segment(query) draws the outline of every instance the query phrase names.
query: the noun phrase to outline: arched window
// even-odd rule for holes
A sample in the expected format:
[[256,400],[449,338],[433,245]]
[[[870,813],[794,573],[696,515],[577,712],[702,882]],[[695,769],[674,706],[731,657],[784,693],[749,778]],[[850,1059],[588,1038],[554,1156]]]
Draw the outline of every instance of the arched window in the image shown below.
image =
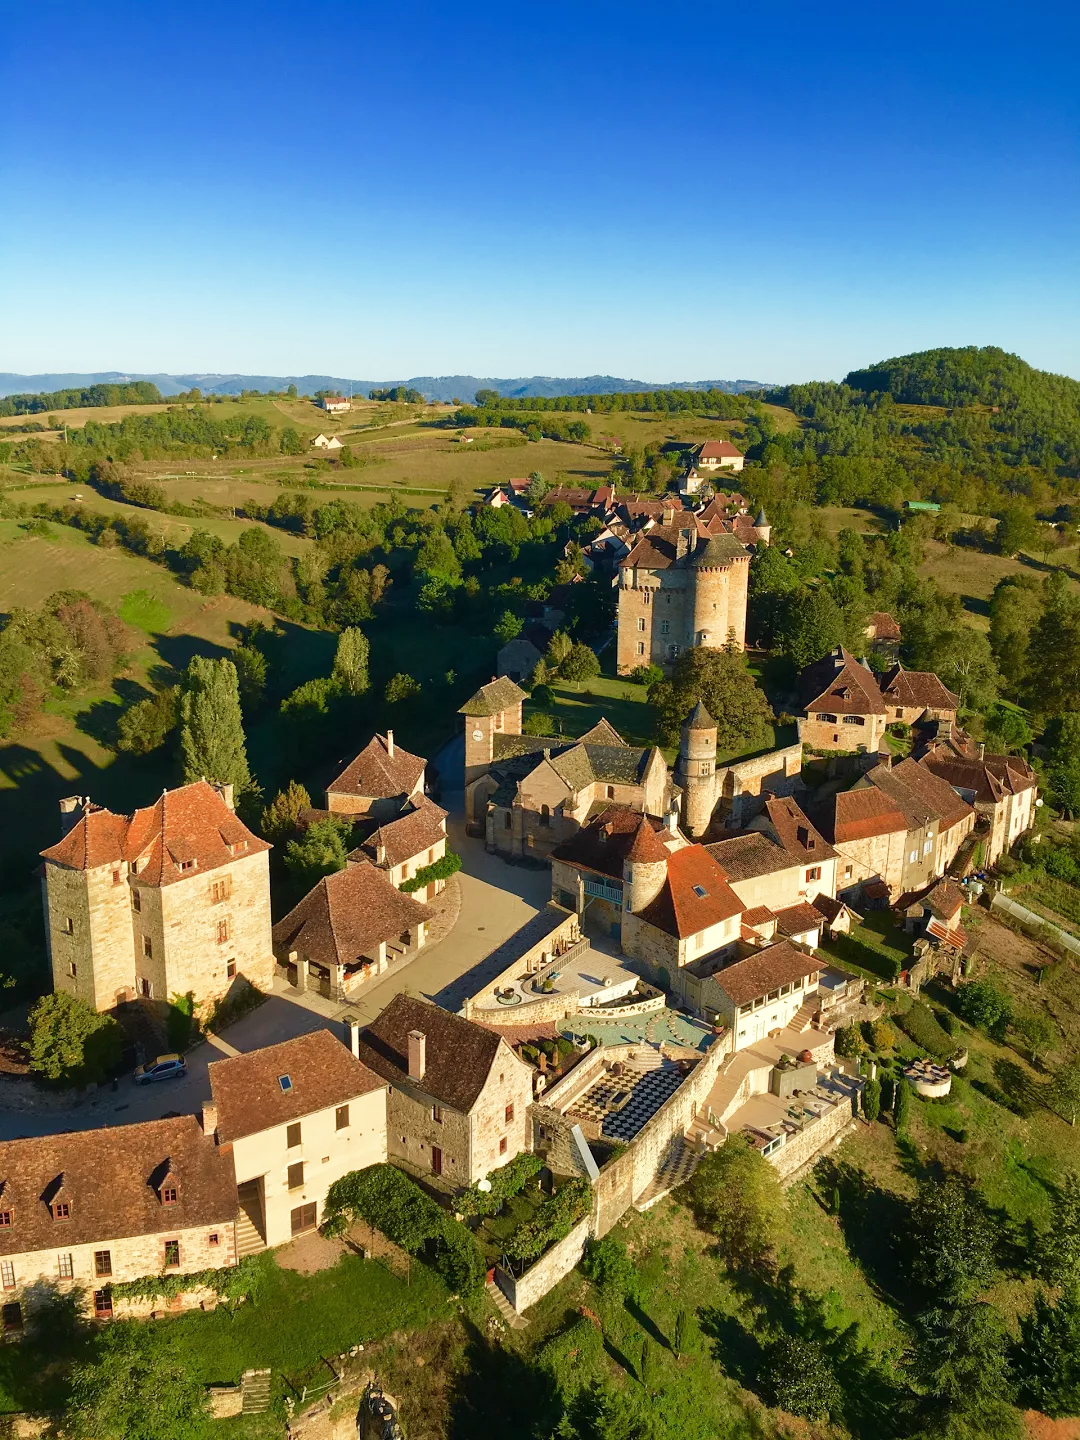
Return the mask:
[[540,815],[540,825],[543,827],[550,827],[550,807],[546,804],[542,804]]

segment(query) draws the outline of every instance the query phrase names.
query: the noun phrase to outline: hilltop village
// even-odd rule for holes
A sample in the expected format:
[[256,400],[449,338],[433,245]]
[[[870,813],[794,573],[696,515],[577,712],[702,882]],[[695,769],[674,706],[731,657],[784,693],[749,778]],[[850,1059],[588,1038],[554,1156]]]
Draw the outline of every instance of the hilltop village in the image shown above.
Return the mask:
[[[65,799],[40,871],[53,988],[96,1013],[140,1017],[149,1036],[179,994],[205,1015],[240,989],[272,997],[282,1035],[241,1052],[222,1039],[194,1105],[99,1129],[85,1110],[44,1133],[0,1141],[0,1240],[5,1332],[18,1336],[59,1286],[98,1319],[154,1313],[165,1277],[172,1307],[206,1306],[214,1274],[327,1226],[358,1174],[389,1166],[459,1216],[492,1186],[510,1195],[538,1170],[574,1202],[546,1245],[490,1265],[485,1287],[498,1313],[514,1325],[631,1211],[647,1212],[737,1136],[789,1184],[857,1125],[873,1069],[836,1050],[837,1036],[873,1014],[865,971],[837,958],[854,925],[885,915],[912,939],[897,986],[914,996],[929,980],[962,976],[968,876],[991,865],[1034,825],[1037,777],[1022,757],[991,753],[960,728],[960,700],[936,674],[907,670],[894,659],[900,630],[890,615],[876,614],[859,656],[839,647],[803,670],[797,738],[781,747],[728,758],[718,750],[718,719],[698,696],[681,717],[676,759],[627,741],[606,717],[575,738],[531,732],[522,709],[557,621],[542,616],[501,649],[498,672],[461,706],[458,737],[439,758],[438,804],[428,758],[405,751],[391,731],[369,737],[298,824],[345,817],[354,830],[345,866],[323,876],[273,923],[268,843],[237,815],[231,785],[209,777],[163,793],[130,814],[113,813],[90,796]],[[689,650],[739,655],[746,647],[748,578],[771,542],[770,520],[737,493],[700,493],[703,477],[742,469],[734,445],[703,443],[676,493],[619,497],[615,487],[551,490],[544,499],[598,519],[584,559],[615,590],[617,671],[670,667]],[[483,863],[509,889],[539,870],[546,895],[524,923],[466,946],[440,1004],[411,990],[413,967],[478,925],[462,882]],[[488,493],[486,506],[528,506],[527,485],[512,481]],[[827,766],[828,784],[807,782],[809,756]],[[143,1047],[148,1069],[185,1063]],[[361,1013],[370,992],[385,997],[376,1014]],[[900,753],[888,740],[895,726],[909,738]]]

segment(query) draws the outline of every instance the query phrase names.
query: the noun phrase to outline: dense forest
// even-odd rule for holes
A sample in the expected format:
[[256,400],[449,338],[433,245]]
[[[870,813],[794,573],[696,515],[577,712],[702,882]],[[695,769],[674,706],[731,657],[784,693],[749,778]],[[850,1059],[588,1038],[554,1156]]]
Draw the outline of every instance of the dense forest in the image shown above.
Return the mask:
[[89,407],[94,408],[124,404],[146,404],[161,403],[163,398],[155,384],[143,381],[124,384],[98,384],[85,388],[67,389],[49,393],[19,394],[0,398],[0,416],[43,413],[58,410]]

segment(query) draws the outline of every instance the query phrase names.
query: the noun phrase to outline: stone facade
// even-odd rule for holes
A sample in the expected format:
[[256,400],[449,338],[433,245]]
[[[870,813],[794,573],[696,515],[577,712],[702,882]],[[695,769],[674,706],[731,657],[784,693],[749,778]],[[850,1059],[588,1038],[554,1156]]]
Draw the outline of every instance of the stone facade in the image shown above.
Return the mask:
[[[25,1319],[30,1320],[36,1306],[48,1304],[55,1295],[80,1291],[83,1312],[88,1316],[109,1314],[112,1310],[111,1285],[160,1274],[185,1274],[212,1269],[224,1269],[236,1264],[234,1222],[231,1214],[216,1225],[171,1231],[164,1225],[160,1233],[128,1237],[105,1236],[88,1244],[65,1245],[60,1226],[54,1248],[5,1256],[5,1263],[12,1266],[13,1285],[4,1287],[0,1295],[4,1304],[20,1303]],[[138,1303],[116,1301],[116,1314],[140,1311]],[[178,1264],[167,1264],[166,1245],[177,1244]],[[200,1303],[193,1291],[188,1302]]]
[[617,664],[620,675],[646,664],[670,665],[684,650],[701,645],[720,649],[732,639],[739,650],[745,647],[749,553],[730,557],[717,565],[695,566],[685,562],[686,551],[665,568],[633,564],[639,549],[637,545],[619,566]]
[[555,1244],[518,1279],[500,1266],[495,1271],[495,1281],[512,1306],[519,1314],[542,1298],[579,1263],[592,1233],[592,1216],[586,1216],[560,1241]]
[[837,714],[829,712],[812,712],[799,721],[800,743],[812,752],[826,752],[836,750],[877,754],[883,743],[888,722],[884,714],[867,713],[859,714]]
[[801,788],[802,744],[797,742],[793,745],[718,768],[716,772],[716,798],[714,813],[717,807],[728,826],[733,829],[747,825],[761,808],[763,791],[778,796],[792,796]]

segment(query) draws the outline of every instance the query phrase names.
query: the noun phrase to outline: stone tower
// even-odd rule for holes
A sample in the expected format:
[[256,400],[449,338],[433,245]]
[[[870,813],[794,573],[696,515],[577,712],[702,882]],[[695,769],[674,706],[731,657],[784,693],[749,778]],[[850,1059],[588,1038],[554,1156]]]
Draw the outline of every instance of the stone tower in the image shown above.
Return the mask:
[[521,735],[522,709],[525,693],[510,677],[502,676],[483,686],[457,712],[465,717],[464,732],[464,776],[466,789],[485,774],[494,759],[496,734]]
[[699,839],[708,829],[717,800],[716,780],[717,726],[700,699],[681,727],[680,751],[676,769],[676,780],[683,792],[683,829],[693,839]]
[[647,818],[643,816],[623,861],[624,895],[624,928],[626,912],[637,914],[656,898],[666,881],[669,853]]
[[692,576],[692,604],[691,645],[720,649],[733,640],[739,651],[745,647],[745,631],[749,553],[734,536],[720,534],[700,543],[689,560]]

